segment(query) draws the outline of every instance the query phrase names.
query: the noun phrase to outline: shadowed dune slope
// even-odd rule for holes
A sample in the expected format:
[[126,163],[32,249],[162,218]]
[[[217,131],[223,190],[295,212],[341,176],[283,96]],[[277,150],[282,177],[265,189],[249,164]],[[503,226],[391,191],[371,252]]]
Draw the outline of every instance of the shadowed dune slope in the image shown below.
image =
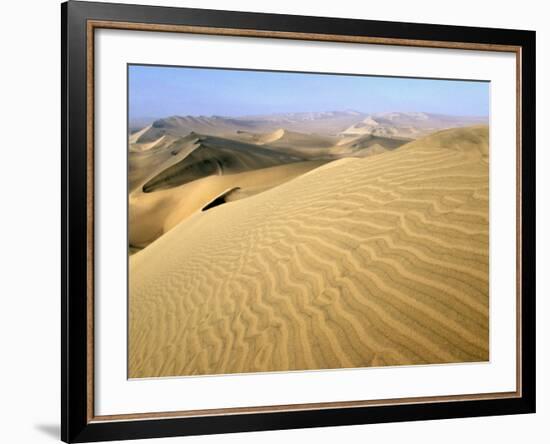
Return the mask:
[[146,192],[150,192],[184,184],[203,177],[220,174],[229,174],[296,162],[304,159],[297,156],[264,148],[264,147],[229,139],[192,133],[178,138],[162,136],[161,140],[153,142],[153,147],[147,150],[140,150],[139,144],[131,144],[129,156],[129,188],[131,192],[141,188]]
[[332,150],[342,155],[352,155],[358,157],[364,157],[370,155],[378,154],[386,151],[396,149],[413,140],[411,139],[396,137],[390,137],[376,136],[368,133],[367,135],[355,137],[348,141],[345,140]]
[[166,168],[143,185],[143,192],[150,192],[188,183],[206,176],[231,174],[295,162],[301,160],[301,157],[292,156],[282,153],[275,152],[258,146],[211,136],[200,136],[197,140],[195,149],[179,161]]
[[142,187],[144,183],[165,169],[183,159],[198,147],[199,139],[196,134],[190,134],[185,137],[176,138],[165,136],[157,143],[151,142],[155,144],[153,148],[149,149],[141,149],[145,144],[130,143],[128,157],[128,184],[130,192]]
[[130,259],[129,328],[129,376],[133,378],[166,376],[360,367],[395,365],[486,361],[489,357],[488,328],[488,127],[443,131],[376,156],[337,160],[260,194],[195,213]]

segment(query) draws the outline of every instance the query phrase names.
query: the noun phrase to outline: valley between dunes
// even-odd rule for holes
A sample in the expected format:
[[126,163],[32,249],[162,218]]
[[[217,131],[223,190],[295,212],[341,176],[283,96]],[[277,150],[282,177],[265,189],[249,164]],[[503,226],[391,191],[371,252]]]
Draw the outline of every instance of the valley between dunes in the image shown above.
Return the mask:
[[[250,172],[239,166],[255,162],[244,148],[224,166],[201,163],[200,175],[184,162],[179,150],[158,160],[142,174],[137,167],[133,186],[130,196],[130,219],[144,223],[130,225],[130,236],[137,249],[129,258],[129,378],[365,367],[487,361],[489,357],[489,200],[488,127],[481,125],[439,131],[389,150],[377,148],[381,154],[314,160],[303,158],[287,160],[298,154],[284,149],[282,133],[274,133],[260,142],[279,143],[282,148],[275,153],[258,151],[264,169]],[[217,138],[205,139],[199,149],[192,138],[181,143],[184,150],[192,144],[196,158],[205,159]],[[227,196],[223,204],[204,210],[204,203],[221,195]],[[210,176],[210,171],[223,166],[231,174]],[[140,165],[149,162],[146,151],[135,156]],[[198,179],[181,184],[181,171]],[[200,201],[184,201],[184,196],[202,196]]]

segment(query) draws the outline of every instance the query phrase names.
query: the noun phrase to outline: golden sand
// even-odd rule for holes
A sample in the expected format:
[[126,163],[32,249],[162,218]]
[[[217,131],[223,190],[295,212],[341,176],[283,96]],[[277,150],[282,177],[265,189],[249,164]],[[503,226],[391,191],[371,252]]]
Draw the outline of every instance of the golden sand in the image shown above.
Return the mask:
[[[130,258],[129,303],[129,374],[130,378],[190,375],[485,361],[489,358],[488,325],[489,290],[488,285],[488,127],[473,127],[443,131],[375,156],[334,161],[257,194],[203,211],[191,211],[163,229],[163,235]],[[202,187],[221,178],[215,176],[202,179]]]

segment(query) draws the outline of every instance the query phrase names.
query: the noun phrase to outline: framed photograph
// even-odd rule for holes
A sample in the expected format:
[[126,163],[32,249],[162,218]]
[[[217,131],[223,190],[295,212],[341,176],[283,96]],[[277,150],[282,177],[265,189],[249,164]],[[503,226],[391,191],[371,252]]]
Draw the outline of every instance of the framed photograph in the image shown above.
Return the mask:
[[68,1],[62,5],[62,440],[80,442],[526,413],[535,412],[535,32],[527,31]]

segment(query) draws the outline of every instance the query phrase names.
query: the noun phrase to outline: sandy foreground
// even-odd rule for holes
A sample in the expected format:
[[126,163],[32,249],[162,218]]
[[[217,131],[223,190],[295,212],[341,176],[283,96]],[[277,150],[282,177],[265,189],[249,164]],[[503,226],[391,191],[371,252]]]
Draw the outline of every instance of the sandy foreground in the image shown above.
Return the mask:
[[[144,214],[156,207],[161,210],[152,230],[162,229],[162,235],[130,258],[129,283],[129,374],[130,378],[361,367],[396,365],[485,361],[489,359],[488,216],[488,127],[482,126],[442,131],[372,157],[339,159],[328,163],[286,165],[296,170],[272,173],[276,186],[201,212],[198,204],[185,209],[185,215],[173,216],[161,202],[163,190],[151,194],[141,203]],[[213,195],[233,185],[234,177],[212,176],[182,186],[208,188]],[[146,241],[150,233],[139,233],[135,235]]]

